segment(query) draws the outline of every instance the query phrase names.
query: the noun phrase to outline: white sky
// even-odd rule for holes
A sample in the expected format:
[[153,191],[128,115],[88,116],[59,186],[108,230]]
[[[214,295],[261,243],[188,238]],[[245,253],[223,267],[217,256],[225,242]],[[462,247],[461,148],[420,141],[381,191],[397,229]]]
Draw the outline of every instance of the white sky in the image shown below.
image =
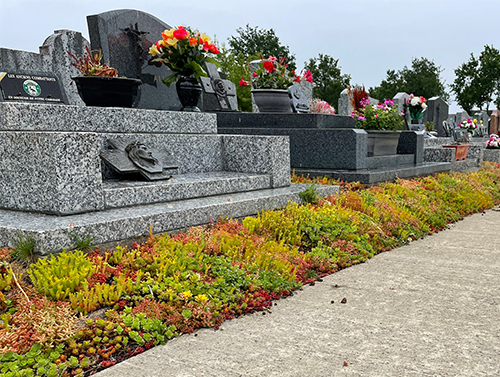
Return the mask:
[[[454,81],[454,69],[469,59],[471,53],[477,56],[487,43],[500,50],[500,0],[344,0],[274,1],[186,0],[182,1],[162,0],[0,0],[0,47],[38,52],[38,47],[55,29],[69,29],[81,32],[88,39],[86,16],[116,9],[138,9],[152,14],[171,25],[188,25],[222,41],[236,34],[236,29],[247,25],[267,29],[273,28],[283,45],[287,45],[296,56],[298,68],[311,58],[323,53],[338,59],[343,73],[351,74],[352,82],[368,87],[377,85],[385,78],[387,69],[401,70],[405,65],[410,66],[413,57],[426,57],[444,69],[442,76],[448,85]],[[452,103],[449,112],[456,112],[457,106]]]

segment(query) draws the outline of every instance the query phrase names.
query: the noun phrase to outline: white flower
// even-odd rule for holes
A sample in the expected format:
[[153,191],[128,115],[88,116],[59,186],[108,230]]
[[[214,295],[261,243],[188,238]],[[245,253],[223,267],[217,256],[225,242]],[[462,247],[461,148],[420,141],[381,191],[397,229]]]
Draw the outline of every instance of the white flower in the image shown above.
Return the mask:
[[428,106],[424,103],[421,104],[422,109],[426,109],[427,107]]
[[413,106],[415,106],[419,104],[420,100],[418,97],[415,97],[411,99],[410,104]]

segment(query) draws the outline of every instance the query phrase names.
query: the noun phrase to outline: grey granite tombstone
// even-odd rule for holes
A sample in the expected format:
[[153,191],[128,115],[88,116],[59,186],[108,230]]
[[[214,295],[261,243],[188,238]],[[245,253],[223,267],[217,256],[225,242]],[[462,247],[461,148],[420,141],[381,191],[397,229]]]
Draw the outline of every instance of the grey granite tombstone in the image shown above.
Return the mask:
[[[487,111],[483,110],[479,110],[474,116],[474,118],[478,120],[478,135],[481,136],[489,136],[489,131],[488,133],[489,128],[489,124],[490,118]],[[481,120],[482,122],[482,127],[480,124]]]
[[307,99],[308,100],[312,100],[314,97],[313,84],[305,80],[301,80],[300,84],[299,85],[301,91],[305,96]]
[[448,120],[448,114],[449,106],[441,97],[432,97],[427,100],[427,108],[424,114],[423,123],[430,122],[434,123],[434,128],[437,133],[439,137],[443,137],[447,136],[447,133],[443,126],[443,121]]
[[338,115],[342,115],[347,116],[345,115],[350,115],[352,110],[352,107],[350,103],[350,97],[347,89],[344,89],[340,94],[338,105]]
[[200,77],[203,90],[203,111],[238,111],[238,106],[236,94],[236,85],[230,81],[221,78],[219,73],[215,64],[211,63],[206,63],[205,66],[208,76],[209,77]]
[[403,120],[404,120],[406,125],[410,124],[411,120],[410,119],[409,111],[408,113],[406,104],[409,97],[409,96],[410,95],[405,92],[398,92],[394,97],[393,99],[394,103],[397,107],[398,114],[399,113],[404,112]]
[[302,92],[298,85],[291,85],[288,89],[292,111],[296,113],[309,113],[310,109],[309,102],[307,98]]
[[29,52],[25,51],[0,48],[0,71],[15,73],[21,73],[44,76],[49,75],[55,75],[60,83],[63,91],[70,105],[85,105],[77,93],[76,85],[72,85],[71,77],[79,74],[78,70],[71,65],[72,60],[66,51],[70,51],[78,56],[82,56],[85,50],[85,46],[89,45],[88,41],[84,38],[80,32],[68,30],[55,30],[53,34],[46,38],[38,53]]
[[165,65],[157,66],[150,62],[149,47],[161,38],[161,33],[167,29],[171,29],[171,26],[150,14],[141,11],[128,9],[121,9],[88,16],[87,21],[92,49],[102,49],[104,59],[109,61],[110,65],[118,70],[119,75],[131,78],[139,78],[143,83],[141,90],[141,95],[136,108],[168,110],[178,110],[182,107],[176,93],[175,84],[168,87],[162,83],[162,78],[173,74]]

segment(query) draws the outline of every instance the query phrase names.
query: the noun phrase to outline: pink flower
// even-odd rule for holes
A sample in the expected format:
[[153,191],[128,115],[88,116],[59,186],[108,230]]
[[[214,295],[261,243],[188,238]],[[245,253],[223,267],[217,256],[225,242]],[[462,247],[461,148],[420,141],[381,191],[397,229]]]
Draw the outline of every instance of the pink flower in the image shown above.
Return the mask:
[[378,118],[379,116],[376,112],[374,116],[376,118]]
[[249,84],[248,82],[243,79],[243,78],[242,76],[240,82],[239,80],[239,85],[242,86],[248,86]]
[[277,58],[273,56],[269,56],[268,60],[274,63],[275,62],[277,61]]

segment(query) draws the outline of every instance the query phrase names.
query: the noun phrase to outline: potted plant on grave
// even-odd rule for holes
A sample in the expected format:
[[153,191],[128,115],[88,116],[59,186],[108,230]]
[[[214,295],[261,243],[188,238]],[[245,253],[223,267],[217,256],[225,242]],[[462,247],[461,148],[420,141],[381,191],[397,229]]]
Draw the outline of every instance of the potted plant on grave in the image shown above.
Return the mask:
[[367,148],[369,156],[393,155],[397,154],[397,148],[399,141],[400,133],[394,131],[403,130],[404,123],[399,112],[392,99],[386,99],[383,103],[371,104],[368,94],[364,87],[351,89],[349,86],[347,88],[352,108],[351,117],[356,120],[356,127],[363,129],[368,133],[368,143]]
[[252,72],[251,77],[251,83],[247,82],[242,77],[239,83],[242,86],[252,85],[252,94],[260,112],[292,113],[288,88],[295,83],[299,83],[303,79],[312,83],[312,75],[310,71],[303,73],[299,76],[293,71],[288,71],[288,64],[285,63],[286,57],[277,58],[269,55],[269,58],[258,61],[258,69]]
[[422,122],[423,116],[423,111],[427,108],[426,101],[427,101],[424,97],[420,96],[415,96],[411,93],[406,104],[409,112],[411,120],[411,124],[418,124]]
[[[479,127],[477,119],[472,119],[468,118],[457,125],[457,127],[467,131],[468,135],[469,141],[472,140],[472,135],[477,131]],[[482,121],[480,121],[480,125],[482,126]]]
[[470,139],[469,134],[464,128],[459,127],[453,131],[453,140],[454,140],[453,144],[442,145],[442,147],[447,148],[451,148],[455,149],[455,161],[464,160],[466,159],[470,145],[468,143]]
[[489,140],[486,141],[486,149],[500,149],[500,139],[499,135],[495,134],[491,134]]
[[133,107],[139,95],[140,91],[141,80],[119,77],[117,70],[101,62],[102,58],[102,51],[92,54],[88,46],[86,46],[86,52],[82,58],[78,58],[68,50],[68,54],[75,60],[71,64],[77,68],[80,72],[81,76],[72,77],[76,84],[80,96],[87,106],[114,107]]
[[197,30],[193,30],[189,27],[180,26],[162,32],[162,39],[153,44],[149,50],[153,58],[152,62],[165,65],[174,73],[162,79],[163,83],[168,86],[176,82],[176,89],[180,101],[183,106],[182,111],[201,111],[197,106],[202,91],[202,88],[198,81],[199,76],[208,76],[203,67],[206,62],[217,64],[211,55],[215,55],[220,52],[216,46],[209,42],[211,38]]

